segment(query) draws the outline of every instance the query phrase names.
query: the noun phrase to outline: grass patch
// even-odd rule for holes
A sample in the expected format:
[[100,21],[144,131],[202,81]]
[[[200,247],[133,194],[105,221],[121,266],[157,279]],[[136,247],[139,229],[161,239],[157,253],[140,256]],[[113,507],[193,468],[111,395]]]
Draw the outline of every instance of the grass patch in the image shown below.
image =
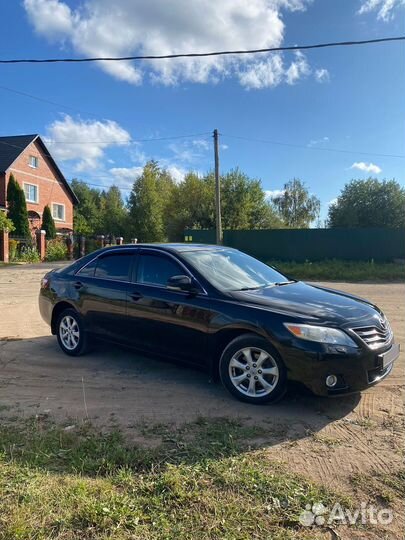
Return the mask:
[[202,420],[171,431],[169,436],[163,433],[163,442],[158,448],[146,449],[127,445],[119,431],[102,434],[88,424],[72,432],[42,420],[32,420],[19,425],[0,426],[0,540],[84,539],[89,540],[197,540],[201,539],[246,540],[269,538],[280,540],[317,538],[318,531],[299,526],[298,517],[307,504],[321,501],[326,505],[337,502],[346,503],[342,498],[295,475],[268,460],[265,451],[249,449],[244,441],[258,435],[258,431],[227,420]]
[[352,261],[336,260],[328,260],[317,262],[294,262],[276,261],[268,261],[269,265],[277,267],[281,272],[296,279],[303,280],[342,281],[360,282],[366,281],[405,282],[405,263],[383,262]]

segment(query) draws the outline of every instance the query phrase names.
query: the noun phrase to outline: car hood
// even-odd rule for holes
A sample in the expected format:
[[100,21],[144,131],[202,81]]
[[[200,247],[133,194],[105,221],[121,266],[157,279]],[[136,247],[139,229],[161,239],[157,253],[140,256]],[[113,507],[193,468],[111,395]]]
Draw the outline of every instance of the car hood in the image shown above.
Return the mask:
[[234,291],[230,293],[232,297],[240,302],[259,306],[290,315],[319,320],[323,324],[328,324],[351,327],[380,325],[381,312],[377,307],[365,300],[336,290],[310,285],[303,282],[295,282],[280,286],[272,286],[261,289],[246,291]]

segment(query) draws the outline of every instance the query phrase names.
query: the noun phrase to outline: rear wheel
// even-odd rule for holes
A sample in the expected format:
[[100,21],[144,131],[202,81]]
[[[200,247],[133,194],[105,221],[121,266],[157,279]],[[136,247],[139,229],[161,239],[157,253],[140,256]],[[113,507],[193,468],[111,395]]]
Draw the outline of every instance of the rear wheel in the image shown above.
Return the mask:
[[71,356],[78,356],[84,354],[88,349],[88,338],[86,334],[81,316],[73,309],[66,309],[59,315],[56,328],[57,330],[57,337],[60,348],[67,354]]
[[220,360],[220,376],[223,384],[238,400],[256,404],[261,404],[269,402],[274,402],[282,398],[286,390],[286,370],[280,357],[266,339],[252,334],[245,334],[232,341],[225,349]]

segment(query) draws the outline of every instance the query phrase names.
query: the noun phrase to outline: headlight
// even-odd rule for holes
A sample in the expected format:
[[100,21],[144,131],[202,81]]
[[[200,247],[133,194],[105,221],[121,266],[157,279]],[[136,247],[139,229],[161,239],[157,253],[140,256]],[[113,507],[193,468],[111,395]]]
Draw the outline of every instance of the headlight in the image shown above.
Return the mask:
[[344,332],[338,329],[325,327],[315,326],[304,324],[284,323],[284,325],[294,336],[305,340],[329,344],[350,346],[351,347],[357,347],[356,343]]

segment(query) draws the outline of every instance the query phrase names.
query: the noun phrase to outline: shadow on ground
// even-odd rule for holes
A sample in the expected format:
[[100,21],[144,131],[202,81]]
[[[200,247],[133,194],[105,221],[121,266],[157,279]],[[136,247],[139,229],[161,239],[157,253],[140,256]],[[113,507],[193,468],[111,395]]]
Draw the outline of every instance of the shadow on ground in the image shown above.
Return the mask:
[[64,355],[59,349],[53,336],[38,338],[0,341],[0,405],[7,414],[28,417],[35,415],[47,415],[58,421],[79,421],[87,419],[100,426],[117,425],[130,436],[139,437],[136,426],[141,425],[169,424],[178,427],[201,418],[239,420],[248,425],[260,425],[263,429],[264,443],[271,444],[296,440],[321,430],[324,426],[349,414],[359,402],[359,395],[330,399],[317,397],[298,386],[291,386],[284,400],[274,405],[254,406],[237,401],[218,383],[210,383],[207,374],[190,368],[151,358],[111,345],[104,345],[86,356],[75,358]]

